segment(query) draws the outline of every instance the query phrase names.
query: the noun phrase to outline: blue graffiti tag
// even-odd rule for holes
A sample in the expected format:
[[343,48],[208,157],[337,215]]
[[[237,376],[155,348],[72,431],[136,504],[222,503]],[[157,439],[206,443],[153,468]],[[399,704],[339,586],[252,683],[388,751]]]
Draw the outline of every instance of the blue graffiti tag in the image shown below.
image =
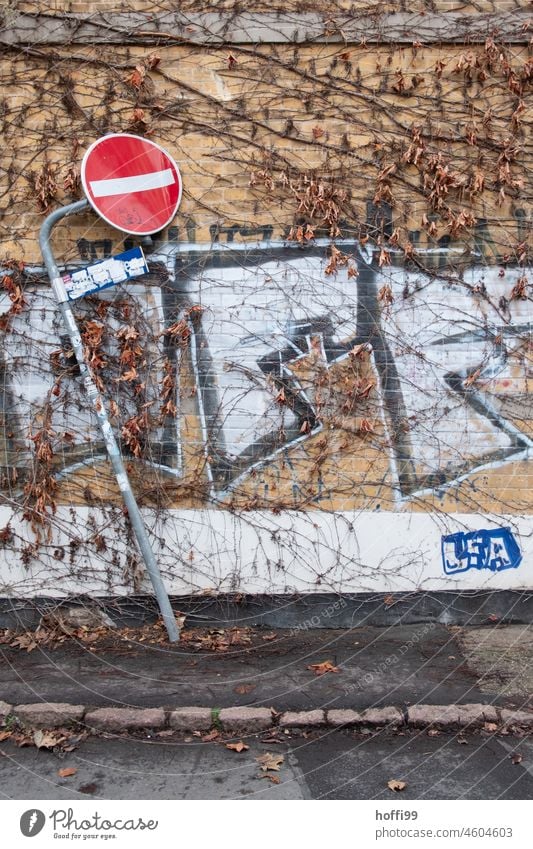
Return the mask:
[[444,572],[448,574],[455,574],[467,571],[471,569],[487,569],[495,572],[518,567],[522,560],[522,554],[510,528],[506,527],[490,530],[482,530],[470,532],[459,532],[442,537],[442,553]]

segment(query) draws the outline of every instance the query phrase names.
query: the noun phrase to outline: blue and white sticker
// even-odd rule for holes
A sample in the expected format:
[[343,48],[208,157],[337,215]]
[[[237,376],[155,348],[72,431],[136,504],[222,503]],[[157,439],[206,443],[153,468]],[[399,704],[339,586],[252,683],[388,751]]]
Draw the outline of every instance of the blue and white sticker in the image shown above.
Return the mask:
[[68,297],[70,301],[92,294],[126,281],[148,273],[148,266],[142,248],[137,247],[112,257],[108,258],[64,276],[63,280]]

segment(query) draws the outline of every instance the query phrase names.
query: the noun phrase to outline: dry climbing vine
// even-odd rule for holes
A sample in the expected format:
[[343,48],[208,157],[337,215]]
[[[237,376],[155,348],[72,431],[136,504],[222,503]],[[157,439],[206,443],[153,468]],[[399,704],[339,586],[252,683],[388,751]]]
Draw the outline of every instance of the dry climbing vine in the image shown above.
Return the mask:
[[[470,490],[463,477],[526,444],[532,417],[529,398],[532,356],[527,317],[531,296],[531,37],[527,3],[362,3],[255,3],[251,10],[236,2],[190,3],[115,4],[9,2],[1,29],[6,51],[0,67],[3,148],[0,158],[3,309],[0,324],[5,343],[2,483],[6,505],[22,507],[41,547],[12,538],[12,522],[0,534],[0,542],[23,549],[25,564],[45,553],[55,569],[64,561],[54,536],[59,506],[88,505],[102,512],[84,537],[62,514],[61,533],[71,533],[71,561],[89,563],[96,552],[99,583],[115,587],[104,558],[139,590],[142,578],[135,557],[119,548],[112,528],[124,525],[121,503],[83,394],[77,369],[46,288],[35,240],[40,221],[51,209],[81,197],[80,161],[89,143],[106,132],[130,132],[168,146],[183,170],[184,196],[176,222],[146,247],[152,274],[135,288],[77,303],[76,312],[88,364],[107,403],[139,500],[154,510],[153,527],[166,568],[174,575],[176,555],[187,571],[186,588],[239,586],[238,575],[213,578],[190,526],[180,544],[166,543],[168,508],[224,507],[252,525],[251,510],[331,511],[395,509],[403,498],[412,510],[476,512],[498,491],[496,511],[518,515],[527,503],[525,484],[512,493],[478,474]],[[90,213],[57,230],[57,249],[67,266],[84,265],[131,246]],[[489,393],[501,421],[483,452],[455,442],[440,426],[460,408],[475,424],[493,422],[481,393]],[[435,345],[445,348],[444,313],[449,327],[487,345],[463,366],[447,351],[451,366],[439,377]],[[285,40],[255,38],[257,15],[269,14]],[[269,568],[286,570],[287,550],[298,546],[274,539],[281,552],[264,554]],[[343,563],[338,544],[332,543],[332,565],[310,579],[321,585]],[[470,16],[469,40],[458,41],[462,16]],[[27,376],[27,385],[49,384],[33,396],[20,389]],[[399,33],[387,15],[407,15]],[[365,563],[352,564],[364,585]],[[273,320],[277,299],[287,314]],[[253,311],[266,317],[259,334]],[[256,549],[266,546],[261,528]],[[422,331],[435,325],[430,342]],[[255,344],[257,358],[245,358]]]

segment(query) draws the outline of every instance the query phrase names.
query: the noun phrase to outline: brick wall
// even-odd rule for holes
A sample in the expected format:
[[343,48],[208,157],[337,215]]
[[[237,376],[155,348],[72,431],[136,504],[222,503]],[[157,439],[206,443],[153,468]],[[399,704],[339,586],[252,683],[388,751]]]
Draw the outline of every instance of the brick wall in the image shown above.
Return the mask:
[[[141,282],[77,304],[78,318],[139,498],[159,523],[188,523],[187,543],[179,542],[179,565],[167,565],[177,588],[261,589],[366,588],[370,563],[381,587],[413,588],[451,586],[450,571],[469,571],[453,587],[528,585],[527,564],[513,556],[508,538],[456,541],[485,554],[456,560],[450,535],[507,528],[525,553],[531,486],[529,457],[532,435],[529,250],[531,223],[528,91],[532,69],[526,4],[419,4],[407,14],[401,4],[339,4],[322,13],[312,4],[257,8],[251,14],[222,3],[226,16],[180,4],[180,14],[162,4],[152,12],[111,4],[19,4],[4,16],[1,179],[4,340],[0,457],[6,515],[20,566],[39,558],[48,533],[59,551],[79,537],[67,510],[95,511],[95,529],[77,541],[71,564],[78,571],[114,545],[99,529],[121,500],[104,458],[103,445],[70,362],[37,247],[37,232],[46,212],[80,197],[79,163],[91,141],[107,132],[134,132],[163,144],[179,162],[185,187],[177,219],[146,248],[152,273]],[[88,213],[70,218],[55,230],[55,252],[67,268],[119,252],[135,242]],[[382,516],[385,537],[394,517],[398,544],[373,541],[376,516]],[[329,541],[303,543],[300,564],[291,578],[292,552],[320,526]],[[121,541],[115,565],[125,562],[123,587],[140,586]],[[286,533],[282,554],[266,553],[272,521]],[[339,521],[349,526],[347,551],[340,551]],[[117,588],[116,579],[99,576],[95,585]],[[124,327],[134,330],[131,344],[118,335]],[[500,561],[490,553],[496,544],[508,555]],[[317,557],[329,566],[307,571]],[[252,560],[242,542],[251,533]],[[46,583],[58,566],[47,561]],[[228,511],[231,518],[215,519],[212,511]],[[195,538],[196,515],[205,529]]]

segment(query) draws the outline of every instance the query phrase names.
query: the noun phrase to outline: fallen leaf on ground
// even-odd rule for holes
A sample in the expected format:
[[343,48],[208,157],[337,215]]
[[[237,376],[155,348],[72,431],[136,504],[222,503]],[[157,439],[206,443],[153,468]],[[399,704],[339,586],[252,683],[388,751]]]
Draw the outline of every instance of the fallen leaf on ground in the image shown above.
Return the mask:
[[398,792],[403,791],[407,785],[406,786],[406,782],[398,780],[389,780],[387,785],[391,791]]
[[80,792],[86,794],[91,795],[97,792],[98,788],[97,784],[93,782],[94,783],[89,783],[82,786],[79,789]]
[[268,752],[254,759],[261,765],[261,769],[265,772],[269,770],[274,770],[279,771],[281,765],[284,761],[284,756]]
[[333,665],[331,661],[327,660],[320,663],[312,664],[307,667],[307,669],[313,671],[315,675],[319,676],[329,672],[333,672],[337,673],[340,671],[339,667]]
[[82,732],[80,734],[66,738],[64,738],[65,742],[61,744],[61,751],[65,753],[71,752],[78,748],[80,743],[85,740],[89,736],[88,732]]
[[182,630],[180,637],[182,643],[190,644],[194,648],[207,651],[225,652],[232,646],[250,645],[252,641],[250,628],[236,628],[228,629],[211,629],[207,630],[199,629]]
[[58,775],[63,778],[69,777],[75,775],[77,772],[77,768],[69,767],[65,768],[63,768],[59,770],[58,771]]
[[275,784],[279,784],[281,783],[281,779],[279,776],[266,774],[267,775],[262,775],[261,778],[270,780],[271,782]]
[[0,742],[11,737],[13,732],[11,731],[1,731],[0,734]]
[[18,732],[13,734],[12,739],[15,744],[20,748],[28,746],[33,746],[34,742],[33,738],[30,734],[18,733]]
[[440,736],[441,732],[437,729],[429,729],[427,733],[428,736],[431,737],[435,737]]
[[514,753],[510,756],[512,764],[516,765],[521,763],[523,759],[523,757],[520,753],[516,752],[518,753]]
[[60,735],[45,731],[38,730],[33,733],[33,742],[37,748],[53,748],[58,745],[66,739],[64,735]]
[[203,742],[210,742],[216,740],[219,736],[219,731],[215,729],[207,734],[201,738]]
[[485,722],[483,726],[484,731],[493,732],[498,730],[498,725],[495,723],[489,722]]
[[263,635],[262,638],[263,641],[270,641],[275,640],[277,635],[275,634],[266,634],[268,635]]
[[464,745],[468,745],[468,741],[466,738],[462,737],[458,737],[457,740],[458,744]]
[[254,690],[257,684],[246,683],[238,685],[234,688],[234,692],[238,694],[247,694]]
[[17,637],[10,643],[11,647],[25,649],[29,652],[36,648],[38,644],[33,638],[30,634],[24,634],[18,637]]
[[226,744],[226,748],[235,751],[239,753],[241,752],[249,749],[249,746],[245,744],[241,741],[238,741],[240,742]]

